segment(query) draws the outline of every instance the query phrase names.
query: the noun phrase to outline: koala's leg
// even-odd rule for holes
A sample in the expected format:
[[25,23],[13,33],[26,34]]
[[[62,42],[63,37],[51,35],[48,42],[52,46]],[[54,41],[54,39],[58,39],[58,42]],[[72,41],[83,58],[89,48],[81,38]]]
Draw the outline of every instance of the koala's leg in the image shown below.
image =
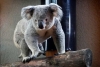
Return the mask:
[[62,27],[59,21],[60,20],[55,19],[55,25],[54,23],[55,28],[54,29],[53,36],[52,36],[57,50],[58,54],[62,54],[65,53],[65,35],[63,31]]
[[42,53],[44,56],[45,51],[44,50],[43,44],[39,43],[38,45],[40,50],[41,50],[41,54],[40,52],[39,55],[37,57],[41,55]]
[[26,42],[28,46],[32,53],[30,58],[32,59],[38,56],[38,55],[41,51],[39,48],[37,39],[35,39],[31,36],[26,36]]
[[28,62],[30,61],[30,59],[29,55],[30,51],[25,41],[25,39],[22,39],[20,44],[21,46],[20,51],[21,49],[21,55],[23,59],[22,62],[25,62],[23,63]]
[[38,45],[40,50],[43,51],[44,51],[43,45],[40,43]]

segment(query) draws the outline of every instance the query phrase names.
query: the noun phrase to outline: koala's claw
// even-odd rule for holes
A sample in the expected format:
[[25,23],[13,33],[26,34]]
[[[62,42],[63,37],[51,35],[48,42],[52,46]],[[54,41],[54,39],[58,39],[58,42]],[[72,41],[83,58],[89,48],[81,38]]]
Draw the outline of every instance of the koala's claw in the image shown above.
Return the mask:
[[32,60],[36,58],[35,56],[31,56],[30,59]]
[[24,63],[32,61],[31,60],[31,58],[29,57],[24,57],[22,61]]
[[36,56],[38,57],[42,54],[44,53],[40,53]]

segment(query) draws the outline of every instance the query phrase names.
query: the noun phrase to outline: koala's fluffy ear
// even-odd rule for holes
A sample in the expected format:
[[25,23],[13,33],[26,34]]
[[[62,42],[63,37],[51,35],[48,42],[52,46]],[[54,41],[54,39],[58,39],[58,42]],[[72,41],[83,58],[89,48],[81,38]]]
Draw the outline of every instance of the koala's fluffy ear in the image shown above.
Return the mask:
[[50,10],[53,12],[57,11],[58,8],[63,9],[61,7],[54,3],[50,3]]
[[60,21],[63,15],[62,8],[58,5],[54,3],[52,3],[49,5],[49,9],[52,14],[53,12],[54,17],[55,15]]
[[26,6],[28,7],[23,7],[21,11],[21,14],[22,18],[26,18],[28,21],[32,16],[35,8],[33,7],[35,6]]

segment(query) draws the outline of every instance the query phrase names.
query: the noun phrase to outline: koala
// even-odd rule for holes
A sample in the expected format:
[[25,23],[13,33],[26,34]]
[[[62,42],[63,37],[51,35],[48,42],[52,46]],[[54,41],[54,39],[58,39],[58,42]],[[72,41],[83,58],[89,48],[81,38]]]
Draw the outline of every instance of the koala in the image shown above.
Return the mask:
[[13,38],[15,46],[20,49],[21,53],[19,57],[22,57],[22,62],[28,62],[32,59],[36,58],[38,55],[43,53],[43,47],[41,43],[42,43],[49,38],[52,37],[57,50],[58,55],[59,54],[61,54],[65,53],[65,35],[60,22],[63,15],[63,13],[60,6],[56,4],[52,3],[48,5],[41,5],[31,6],[27,6],[22,8],[21,13],[22,18],[17,24],[15,29]]

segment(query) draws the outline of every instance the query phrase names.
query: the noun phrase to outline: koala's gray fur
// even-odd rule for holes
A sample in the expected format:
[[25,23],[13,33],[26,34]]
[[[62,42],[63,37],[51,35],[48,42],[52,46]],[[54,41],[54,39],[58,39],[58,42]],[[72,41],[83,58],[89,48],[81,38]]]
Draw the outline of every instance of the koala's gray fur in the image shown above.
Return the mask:
[[31,61],[29,60],[31,59],[38,56],[41,53],[43,53],[43,48],[41,44],[43,42],[50,37],[52,37],[54,41],[58,54],[62,54],[65,53],[65,35],[62,29],[62,27],[60,21],[63,15],[63,13],[61,9],[61,7],[56,4],[50,3],[52,4],[46,5],[41,5],[33,6],[29,6],[22,8],[21,14],[22,18],[18,23],[15,29],[14,34],[14,40],[15,46],[19,48],[21,51],[21,53],[19,57],[22,57],[23,58],[23,62]]

